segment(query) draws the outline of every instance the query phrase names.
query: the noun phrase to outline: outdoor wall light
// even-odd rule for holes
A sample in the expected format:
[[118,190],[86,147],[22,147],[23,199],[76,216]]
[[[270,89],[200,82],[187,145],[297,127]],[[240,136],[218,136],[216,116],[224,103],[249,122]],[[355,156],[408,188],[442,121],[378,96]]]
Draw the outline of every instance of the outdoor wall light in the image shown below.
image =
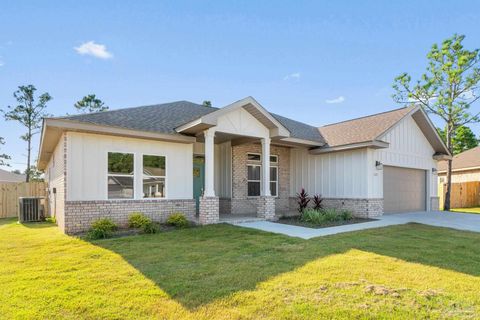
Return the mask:
[[438,172],[437,168],[432,168],[431,170],[432,174],[437,174]]
[[381,170],[383,169],[383,165],[380,161],[376,161],[375,164],[375,166],[377,170]]

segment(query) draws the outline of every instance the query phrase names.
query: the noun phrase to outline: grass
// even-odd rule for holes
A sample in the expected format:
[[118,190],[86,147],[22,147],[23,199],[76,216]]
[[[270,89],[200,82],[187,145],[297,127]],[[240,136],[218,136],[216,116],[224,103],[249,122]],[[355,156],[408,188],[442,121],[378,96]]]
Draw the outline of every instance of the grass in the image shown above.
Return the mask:
[[456,212],[472,213],[476,214],[480,214],[480,207],[472,207],[470,208],[459,208],[451,209],[451,211]]
[[308,240],[304,240],[226,225],[218,225],[147,235],[141,235],[90,242],[63,235],[52,225],[47,223],[21,225],[12,220],[0,220],[0,319],[137,319],[142,318],[165,319],[239,319],[398,318],[474,318],[480,314],[480,234],[414,224],[367,230]]

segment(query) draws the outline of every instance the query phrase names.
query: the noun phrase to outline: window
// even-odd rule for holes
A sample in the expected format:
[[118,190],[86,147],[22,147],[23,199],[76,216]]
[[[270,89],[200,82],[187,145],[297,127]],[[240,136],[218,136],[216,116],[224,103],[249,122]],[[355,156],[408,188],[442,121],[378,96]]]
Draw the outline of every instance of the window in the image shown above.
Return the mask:
[[261,156],[260,154],[248,153],[247,156],[247,160],[250,161],[261,161]]
[[260,196],[261,184],[261,166],[259,165],[253,165],[249,164],[247,167],[247,176],[248,192],[248,196]]
[[278,167],[272,167],[274,166],[270,167],[270,191],[272,196],[278,196]]
[[270,158],[270,162],[273,163],[278,163],[278,156],[276,155],[271,155]]
[[122,153],[108,152],[108,199],[133,199],[134,195],[134,154]]
[[165,198],[165,187],[166,165],[165,156],[143,155],[143,198]]

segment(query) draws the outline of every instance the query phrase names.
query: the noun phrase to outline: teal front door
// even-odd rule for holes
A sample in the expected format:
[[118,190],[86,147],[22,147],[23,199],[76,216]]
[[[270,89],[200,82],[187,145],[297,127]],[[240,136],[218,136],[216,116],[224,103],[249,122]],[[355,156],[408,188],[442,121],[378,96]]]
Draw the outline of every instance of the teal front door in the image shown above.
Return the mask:
[[200,157],[196,156],[193,159],[193,195],[196,202],[196,209],[198,215],[199,209],[199,199],[203,193],[204,187],[204,157]]

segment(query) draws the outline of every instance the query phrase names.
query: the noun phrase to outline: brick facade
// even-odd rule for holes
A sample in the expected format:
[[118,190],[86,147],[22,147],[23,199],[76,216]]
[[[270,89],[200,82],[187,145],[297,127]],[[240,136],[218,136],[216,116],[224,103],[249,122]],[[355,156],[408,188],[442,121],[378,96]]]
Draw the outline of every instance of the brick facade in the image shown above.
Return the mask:
[[126,227],[128,222],[128,216],[133,212],[140,212],[146,215],[156,222],[164,222],[171,214],[179,212],[184,213],[188,220],[195,220],[195,200],[160,200],[111,200],[89,201],[65,201],[64,222],[63,228],[59,225],[62,230],[68,234],[74,234],[87,231],[95,220],[102,218],[110,218],[121,227]]
[[260,196],[258,200],[257,213],[257,217],[262,218],[266,220],[275,220],[275,198],[271,196]]
[[[261,144],[256,144],[255,143],[232,146],[232,189],[231,208],[230,212],[233,214],[255,214],[259,205],[260,197],[247,197],[247,153],[262,153],[262,148]],[[271,155],[278,155],[278,197],[274,197],[275,207],[275,211],[280,212],[288,212],[289,208],[290,178],[290,148],[271,145],[270,147]]]
[[[344,198],[324,198],[322,203],[325,208],[347,209],[352,212],[355,217],[366,218],[370,218],[377,217],[383,215],[383,198],[373,199],[366,199]],[[291,197],[290,202],[291,210],[296,211],[298,206],[295,197]],[[309,207],[313,204],[310,200]]]
[[199,201],[199,223],[203,225],[207,224],[211,224],[218,223],[219,219],[219,197],[201,197]]

